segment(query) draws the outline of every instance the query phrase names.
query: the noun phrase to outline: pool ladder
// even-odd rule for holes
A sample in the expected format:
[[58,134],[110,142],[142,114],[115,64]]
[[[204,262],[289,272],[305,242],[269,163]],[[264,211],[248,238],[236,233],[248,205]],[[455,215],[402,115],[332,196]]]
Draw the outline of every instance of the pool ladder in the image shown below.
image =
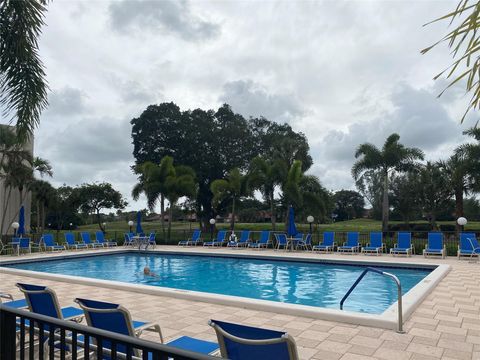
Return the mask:
[[357,279],[344,296],[340,302],[340,309],[343,310],[343,305],[345,301],[351,293],[356,287],[368,272],[373,272],[385,276],[389,277],[394,280],[397,286],[397,295],[398,301],[397,299],[398,309],[398,320],[397,333],[404,333],[403,328],[403,324],[402,301],[402,293],[400,279],[399,281],[398,277],[390,273],[382,271],[378,269],[371,267],[367,267]]

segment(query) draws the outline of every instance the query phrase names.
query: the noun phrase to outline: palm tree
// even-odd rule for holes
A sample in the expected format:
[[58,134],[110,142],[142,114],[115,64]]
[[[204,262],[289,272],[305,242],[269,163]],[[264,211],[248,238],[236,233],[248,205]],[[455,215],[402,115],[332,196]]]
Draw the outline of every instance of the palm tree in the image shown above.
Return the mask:
[[39,57],[37,39],[44,24],[44,18],[46,10],[46,1],[17,1],[8,0],[0,2],[0,51],[0,90],[0,104],[4,107],[6,114],[12,114],[12,118],[16,119],[16,128],[20,141],[25,141],[39,123],[41,111],[47,106],[47,91],[48,87],[45,78],[44,67]]
[[136,172],[139,173],[139,182],[134,187],[132,191],[132,196],[134,200],[137,200],[142,192],[146,196],[149,209],[153,211],[158,200],[160,200],[161,214],[161,222],[163,234],[165,237],[165,224],[164,220],[165,206],[165,199],[167,190],[166,185],[166,181],[169,176],[174,176],[175,172],[175,169],[173,165],[173,158],[169,156],[163,157],[158,165],[151,162],[146,162],[136,167]]
[[173,172],[169,174],[165,180],[165,196],[169,203],[169,212],[168,235],[168,239],[170,239],[171,230],[171,226],[173,219],[173,208],[181,197],[194,198],[197,192],[197,184],[195,180],[196,176],[194,170],[190,167],[181,165],[179,166],[175,166]]
[[250,195],[251,192],[248,185],[248,175],[242,175],[238,168],[235,168],[229,171],[225,179],[218,179],[213,181],[211,185],[211,190],[213,194],[212,204],[214,208],[217,208],[220,204],[226,200],[232,200],[231,223],[231,230],[234,231],[235,215],[235,204],[241,197]]
[[423,160],[424,156],[423,151],[417,148],[408,148],[399,142],[400,136],[394,133],[387,138],[381,150],[374,145],[369,143],[362,144],[356,149],[355,158],[358,159],[352,167],[352,174],[355,180],[359,180],[368,170],[374,170],[380,172],[383,182],[382,220],[382,231],[388,231],[389,205],[388,191],[389,187],[389,178],[392,172],[404,172],[414,167],[417,160]]
[[257,156],[251,162],[249,170],[249,186],[253,189],[258,189],[270,207],[272,228],[275,232],[276,222],[276,216],[274,195],[276,187],[281,184],[281,179],[286,177],[282,175],[288,172],[286,163],[280,160],[272,160]]
[[45,224],[46,213],[46,209],[53,205],[55,203],[56,195],[56,191],[51,184],[46,181],[40,180],[35,180],[30,184],[29,188],[32,192],[33,200],[36,205],[36,216],[37,232],[39,233],[43,231]]

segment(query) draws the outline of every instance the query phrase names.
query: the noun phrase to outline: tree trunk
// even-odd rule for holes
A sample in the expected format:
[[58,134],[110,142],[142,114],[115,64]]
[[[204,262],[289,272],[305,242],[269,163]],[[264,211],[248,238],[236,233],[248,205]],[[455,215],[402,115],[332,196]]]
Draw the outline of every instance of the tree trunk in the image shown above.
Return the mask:
[[274,194],[272,193],[269,200],[270,200],[271,219],[272,229],[272,231],[275,231],[276,223],[275,205],[274,202]]
[[41,225],[42,233],[45,228],[45,204],[42,203],[41,208]]
[[383,192],[382,213],[382,231],[384,232],[388,232],[389,210],[388,187],[388,171],[386,171],[384,175]]
[[163,194],[160,197],[161,215],[161,223],[163,235],[164,240],[165,238],[165,226],[164,215],[165,209],[164,211],[165,203],[165,198]]
[[232,233],[234,231],[235,219],[235,197],[233,197],[232,204],[232,212],[231,217],[232,215],[231,222],[231,229]]
[[[456,219],[463,216],[464,215],[463,202],[463,195],[464,193],[463,188],[456,188],[455,191],[455,213]],[[456,221],[456,230],[458,233],[462,231],[462,226],[460,226]]]
[[172,203],[170,200],[169,215],[168,230],[168,234],[167,238],[169,242],[171,235],[171,227],[173,215],[173,208]]
[[436,219],[436,217],[434,213],[433,212],[430,216],[429,221],[430,219],[430,224],[432,228],[433,232],[435,230],[437,230]]
[[36,202],[36,232],[38,233],[42,232],[40,230],[40,203],[38,199]]
[[100,209],[96,210],[96,214],[97,222],[101,231],[104,232],[104,230],[102,226],[100,214],[99,210]]

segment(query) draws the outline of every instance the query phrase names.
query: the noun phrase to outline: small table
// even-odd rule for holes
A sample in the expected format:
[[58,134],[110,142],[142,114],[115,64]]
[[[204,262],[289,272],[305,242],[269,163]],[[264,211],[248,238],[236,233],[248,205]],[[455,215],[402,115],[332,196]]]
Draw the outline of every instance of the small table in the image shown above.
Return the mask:
[[144,244],[145,248],[148,246],[149,242],[149,237],[147,236],[134,236],[131,238],[133,242],[132,246],[138,246],[139,251]]
[[290,237],[292,238],[287,238],[287,244],[286,249],[292,251],[294,251],[297,247],[299,242],[303,240],[296,238]]

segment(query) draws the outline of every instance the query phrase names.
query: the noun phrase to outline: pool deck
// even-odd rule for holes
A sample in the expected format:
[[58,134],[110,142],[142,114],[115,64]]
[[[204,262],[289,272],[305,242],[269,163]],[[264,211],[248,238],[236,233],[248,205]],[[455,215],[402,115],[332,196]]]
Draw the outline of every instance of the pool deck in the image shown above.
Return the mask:
[[[361,255],[314,254],[305,252],[286,253],[282,251],[264,250],[246,250],[189,248],[183,249],[171,246],[160,246],[157,251],[168,250],[195,252],[282,256],[286,255],[301,258],[372,260],[412,263],[450,264],[451,270],[404,323],[406,334],[399,334],[395,331],[283,314],[278,312],[267,312],[162,296],[140,294],[121,290],[104,289],[100,287],[74,284],[58,281],[35,279],[35,283],[47,285],[55,290],[62,306],[72,305],[74,297],[84,297],[120,303],[130,310],[135,319],[158,322],[167,341],[183,334],[208,340],[216,340],[213,329],[206,324],[210,318],[287,331],[295,338],[301,359],[335,359],[350,360],[375,359],[426,359],[480,359],[480,264],[450,257],[446,259],[425,259],[419,256],[393,258],[387,255],[369,257]],[[23,297],[14,283],[33,281],[28,277],[0,273],[1,291],[11,293],[17,298]],[[63,256],[71,251],[61,253],[22,255],[21,259]],[[158,342],[158,336],[147,332],[141,337]],[[96,250],[80,251],[84,254],[113,251],[114,250]],[[0,256],[0,263],[14,259],[10,256]]]

